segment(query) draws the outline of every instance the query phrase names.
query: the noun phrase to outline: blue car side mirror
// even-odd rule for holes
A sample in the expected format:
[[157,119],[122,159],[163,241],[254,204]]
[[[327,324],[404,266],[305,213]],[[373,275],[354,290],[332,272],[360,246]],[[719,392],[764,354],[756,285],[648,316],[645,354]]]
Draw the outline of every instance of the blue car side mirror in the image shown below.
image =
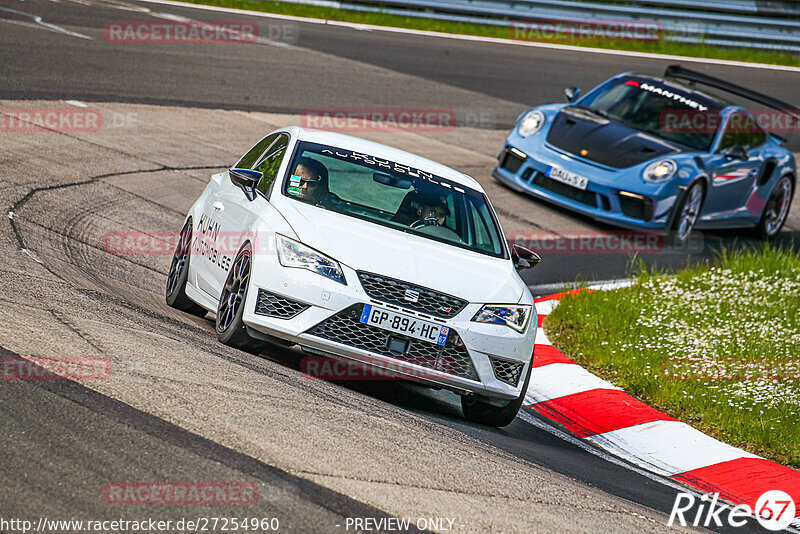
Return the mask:
[[580,93],[580,88],[576,87],[568,87],[564,89],[565,96],[568,102],[572,103],[579,97]]

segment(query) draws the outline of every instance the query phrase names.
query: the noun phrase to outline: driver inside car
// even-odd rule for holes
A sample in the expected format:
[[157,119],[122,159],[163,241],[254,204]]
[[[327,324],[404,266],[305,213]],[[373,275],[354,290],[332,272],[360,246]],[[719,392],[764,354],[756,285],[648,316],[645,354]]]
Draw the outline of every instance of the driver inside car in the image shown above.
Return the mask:
[[290,184],[289,193],[316,205],[324,207],[332,201],[335,202],[339,200],[337,196],[331,193],[328,188],[328,169],[320,162],[312,158],[304,157],[300,157],[290,180]]
[[416,211],[418,218],[410,226],[413,228],[436,225],[437,226],[445,226],[445,220],[450,214],[449,208],[441,197],[429,197],[423,199],[419,204]]

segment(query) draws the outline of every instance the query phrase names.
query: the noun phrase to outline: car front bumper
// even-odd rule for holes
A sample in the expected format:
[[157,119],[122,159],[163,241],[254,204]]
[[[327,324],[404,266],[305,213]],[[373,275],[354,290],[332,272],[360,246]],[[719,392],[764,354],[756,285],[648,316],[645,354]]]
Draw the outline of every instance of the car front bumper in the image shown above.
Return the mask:
[[[537,320],[534,307],[527,328],[523,334],[503,325],[477,323],[470,321],[484,303],[469,303],[451,319],[443,319],[373,298],[365,292],[356,271],[342,265],[348,285],[340,284],[310,271],[281,266],[274,255],[255,255],[252,279],[245,304],[243,322],[252,330],[298,344],[308,352],[356,361],[384,372],[380,375],[412,380],[430,386],[499,399],[511,399],[519,397],[533,353]],[[389,338],[405,338],[398,334],[359,322],[358,316],[365,304],[382,307],[413,318],[450,327],[450,333],[444,347],[432,343],[411,340],[403,354],[391,353],[388,349]],[[351,380],[366,376],[362,372],[351,376],[336,376],[332,379]],[[519,372],[517,380],[508,380],[509,370],[514,377],[517,368]]]
[[[591,217],[599,221],[630,229],[641,230],[666,230],[669,226],[671,213],[678,196],[677,191],[665,193],[662,187],[657,195],[622,189],[607,184],[615,182],[610,172],[579,162],[568,156],[546,146],[540,146],[534,151],[524,151],[514,146],[510,138],[500,155],[498,165],[493,172],[493,177],[514,190],[528,194]],[[551,165],[573,170],[577,163],[581,167],[574,171],[590,180],[585,191],[555,181],[546,176],[547,169]],[[525,158],[515,155],[522,154]]]

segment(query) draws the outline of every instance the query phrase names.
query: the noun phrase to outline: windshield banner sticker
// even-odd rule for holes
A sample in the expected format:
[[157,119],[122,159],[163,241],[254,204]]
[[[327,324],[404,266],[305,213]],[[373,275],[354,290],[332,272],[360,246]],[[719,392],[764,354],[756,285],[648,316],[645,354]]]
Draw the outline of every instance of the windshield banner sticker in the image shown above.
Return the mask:
[[324,148],[320,153],[329,156],[351,161],[362,162],[367,165],[381,169],[389,170],[393,172],[424,180],[434,184],[450,188],[465,195],[466,191],[458,186],[447,184],[430,173],[404,165],[379,158],[366,154],[348,150]]
[[699,111],[706,111],[708,108],[700,103],[675,92],[644,82],[639,82],[635,80],[627,80],[624,85],[636,87],[682,103],[690,107]]

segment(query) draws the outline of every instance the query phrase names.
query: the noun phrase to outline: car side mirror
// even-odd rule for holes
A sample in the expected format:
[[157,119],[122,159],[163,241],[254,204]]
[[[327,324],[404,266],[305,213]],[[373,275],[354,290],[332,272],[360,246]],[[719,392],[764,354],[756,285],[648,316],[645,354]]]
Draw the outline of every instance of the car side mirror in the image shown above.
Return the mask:
[[541,262],[541,257],[536,253],[517,244],[512,244],[511,251],[512,260],[517,271],[518,272],[527,269],[533,268]]
[[568,102],[572,103],[579,97],[580,93],[580,88],[576,87],[568,87],[564,89],[564,94]]
[[740,145],[734,145],[723,150],[722,155],[728,159],[736,159],[740,160],[747,161],[749,158],[748,154],[744,147]]
[[262,176],[262,173],[254,170],[235,168],[233,168],[228,171],[232,183],[242,189],[245,194],[250,201],[252,201],[256,198],[255,188]]

